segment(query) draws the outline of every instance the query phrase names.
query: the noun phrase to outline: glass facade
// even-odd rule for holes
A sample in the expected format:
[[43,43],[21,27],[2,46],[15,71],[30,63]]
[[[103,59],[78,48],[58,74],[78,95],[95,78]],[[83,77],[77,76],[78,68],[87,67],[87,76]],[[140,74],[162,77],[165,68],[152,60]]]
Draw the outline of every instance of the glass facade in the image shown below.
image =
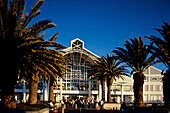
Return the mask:
[[[66,79],[62,81],[62,89],[65,90],[72,90],[87,91],[89,90],[89,86],[88,69],[90,64],[94,63],[94,58],[93,60],[90,56],[92,55],[87,51],[85,51],[83,47],[84,47],[84,43],[80,40],[73,40],[71,44],[71,48],[67,50],[65,56],[70,59],[67,66],[69,69],[64,77]],[[92,90],[97,90],[98,88],[97,81],[91,81],[90,85]],[[60,78],[57,78],[57,83],[60,84]],[[57,89],[59,89],[60,85],[59,84]]]
[[[83,54],[79,53],[70,53],[66,55],[67,57],[71,59],[69,63],[68,61],[68,65],[67,65],[69,69],[64,77],[66,79],[64,80],[63,80],[62,84],[63,90],[71,90],[88,91],[89,89],[89,83],[88,72],[87,74],[89,66],[92,63],[89,61],[89,57]],[[92,89],[96,89],[97,91],[97,82],[95,81],[91,81],[91,87]],[[56,82],[60,83],[60,78],[56,79],[59,80]]]

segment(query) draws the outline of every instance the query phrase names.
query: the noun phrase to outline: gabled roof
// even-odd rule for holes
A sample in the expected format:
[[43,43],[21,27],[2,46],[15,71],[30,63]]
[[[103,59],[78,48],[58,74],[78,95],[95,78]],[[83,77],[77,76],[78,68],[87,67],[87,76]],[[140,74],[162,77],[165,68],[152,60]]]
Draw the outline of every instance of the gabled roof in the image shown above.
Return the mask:
[[152,66],[149,67],[149,68],[145,70],[144,74],[161,74],[162,71],[157,68],[156,68]]
[[77,52],[87,55],[93,59],[95,59],[99,57],[99,56],[88,50],[89,49],[84,48],[84,41],[83,41],[78,38],[77,38],[71,41],[71,47],[69,47],[63,50],[64,52],[65,50],[66,54],[70,53]]

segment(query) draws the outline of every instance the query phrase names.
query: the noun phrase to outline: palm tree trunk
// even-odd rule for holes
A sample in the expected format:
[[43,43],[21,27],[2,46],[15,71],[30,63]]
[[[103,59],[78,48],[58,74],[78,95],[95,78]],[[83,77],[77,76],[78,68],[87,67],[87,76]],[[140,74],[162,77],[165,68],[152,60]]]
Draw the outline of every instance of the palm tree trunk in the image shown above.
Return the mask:
[[144,106],[143,97],[143,89],[144,79],[145,77],[143,73],[137,72],[133,75],[134,83],[133,87],[134,89],[134,99],[135,97],[134,107],[139,107]]
[[52,79],[50,79],[50,83],[49,86],[50,84],[49,91],[49,101],[50,99],[53,103],[55,101],[54,96],[54,85],[53,87],[54,80]]
[[30,84],[29,95],[29,103],[30,105],[37,104],[37,96],[38,82],[37,81],[31,80]]
[[102,100],[105,100],[105,79],[101,80],[102,82]]
[[108,87],[107,100],[110,104],[111,101],[111,86],[113,85],[108,84],[107,87]]
[[37,92],[39,81],[39,75],[38,77],[39,72],[36,73],[34,79],[33,76],[30,82],[29,96],[29,102],[28,102],[30,105],[37,104]]
[[164,99],[164,103],[165,107],[170,108],[170,80],[169,82],[170,78],[170,75],[169,77],[170,73],[170,69],[169,71],[168,69],[164,75],[163,80],[163,89]]

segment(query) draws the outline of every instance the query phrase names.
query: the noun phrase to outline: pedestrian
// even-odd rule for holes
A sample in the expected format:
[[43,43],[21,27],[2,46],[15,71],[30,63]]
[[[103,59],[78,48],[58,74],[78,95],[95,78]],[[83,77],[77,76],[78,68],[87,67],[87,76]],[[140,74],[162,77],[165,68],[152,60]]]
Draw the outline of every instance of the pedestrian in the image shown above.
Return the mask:
[[94,108],[94,98],[92,98],[91,103],[92,104],[92,108]]
[[66,99],[65,104],[66,104],[66,108],[70,107],[69,106],[69,103],[68,99]]
[[86,100],[82,99],[82,108],[85,108],[85,101]]
[[85,109],[87,109],[88,104],[88,100],[86,98],[85,103]]
[[94,108],[97,109],[97,97],[94,102]]
[[74,107],[75,102],[73,98],[72,102],[72,106],[74,109]]
[[52,113],[54,105],[53,104],[51,99],[49,105],[50,105],[50,109],[49,113]]
[[101,99],[99,102],[100,110],[102,110],[104,106],[104,101]]
[[62,109],[64,106],[64,102],[65,101],[61,100],[61,105]]
[[89,109],[92,108],[92,100],[90,100],[89,103]]

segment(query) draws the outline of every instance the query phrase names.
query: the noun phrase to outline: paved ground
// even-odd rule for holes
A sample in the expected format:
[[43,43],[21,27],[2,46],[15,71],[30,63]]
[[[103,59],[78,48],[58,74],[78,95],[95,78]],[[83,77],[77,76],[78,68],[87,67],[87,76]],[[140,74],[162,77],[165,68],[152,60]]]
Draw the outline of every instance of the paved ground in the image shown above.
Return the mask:
[[93,109],[89,109],[81,108],[83,109],[77,108],[79,109],[70,108],[68,108],[64,110],[64,113],[129,113],[124,111],[125,112],[123,112],[119,110],[99,110]]

